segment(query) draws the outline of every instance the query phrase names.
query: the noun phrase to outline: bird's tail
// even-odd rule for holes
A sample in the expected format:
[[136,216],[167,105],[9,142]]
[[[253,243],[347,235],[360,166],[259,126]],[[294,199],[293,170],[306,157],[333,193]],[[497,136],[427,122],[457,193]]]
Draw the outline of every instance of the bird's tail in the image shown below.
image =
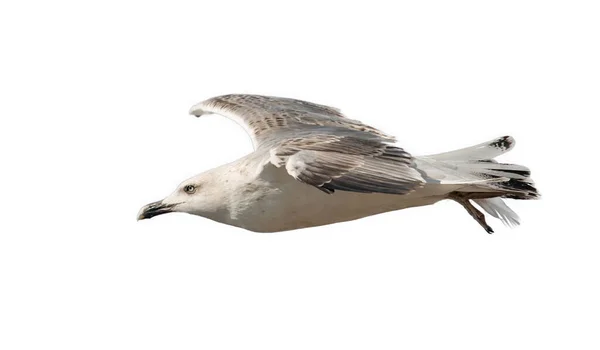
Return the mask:
[[[508,226],[518,225],[520,221],[518,215],[505,204],[501,198],[522,199],[538,199],[539,194],[531,178],[529,169],[521,165],[498,163],[494,158],[511,150],[515,144],[514,138],[506,136],[494,140],[458,150],[423,157],[419,157],[418,161],[423,162],[426,168],[433,169],[426,172],[433,180],[443,184],[463,185],[448,197],[461,203],[472,215],[477,216],[476,209],[468,202],[472,200],[486,212],[494,217],[499,219]],[[484,225],[476,218],[490,233],[490,226]],[[481,218],[485,224],[483,214],[479,213]]]

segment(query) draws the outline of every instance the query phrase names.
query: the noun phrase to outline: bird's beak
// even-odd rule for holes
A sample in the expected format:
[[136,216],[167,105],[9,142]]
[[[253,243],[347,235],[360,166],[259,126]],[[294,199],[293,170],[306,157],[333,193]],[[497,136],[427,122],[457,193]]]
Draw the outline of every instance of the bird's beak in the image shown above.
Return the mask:
[[148,219],[153,217],[159,215],[172,212],[172,208],[176,205],[174,204],[166,204],[161,201],[157,201],[149,204],[141,208],[138,214],[137,219],[138,220]]

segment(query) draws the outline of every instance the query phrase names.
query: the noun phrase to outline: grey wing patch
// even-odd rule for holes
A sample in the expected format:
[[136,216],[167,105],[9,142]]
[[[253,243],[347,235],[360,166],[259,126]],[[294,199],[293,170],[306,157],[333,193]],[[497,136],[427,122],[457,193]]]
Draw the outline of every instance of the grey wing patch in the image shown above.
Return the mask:
[[284,163],[289,174],[301,182],[314,186],[327,193],[332,193],[336,190],[367,193],[405,194],[423,185],[424,181],[418,171],[412,167],[412,156],[400,148],[371,140],[363,140],[349,137],[336,139],[331,134],[319,137],[320,143],[313,140],[304,140],[300,146],[297,142],[292,142],[279,149],[272,152],[272,163],[280,166]]
[[336,108],[294,99],[256,95],[242,95],[234,94],[215,97],[193,106],[189,113],[198,116],[210,113],[219,114],[234,120],[239,124],[243,126],[247,133],[251,136],[255,149],[262,146],[272,147],[282,139],[287,138],[290,133],[317,132],[322,128],[335,128],[367,133],[393,142],[394,137],[386,134],[370,126],[364,124],[359,121],[347,118]]
[[291,112],[290,116],[296,114],[292,112],[300,113],[308,113],[327,116],[333,116],[341,118],[345,118],[345,117],[338,108],[327,106],[306,101],[289,98],[255,95],[227,95],[216,98],[227,103],[235,103],[239,105],[245,105],[251,107],[264,109],[272,113]]

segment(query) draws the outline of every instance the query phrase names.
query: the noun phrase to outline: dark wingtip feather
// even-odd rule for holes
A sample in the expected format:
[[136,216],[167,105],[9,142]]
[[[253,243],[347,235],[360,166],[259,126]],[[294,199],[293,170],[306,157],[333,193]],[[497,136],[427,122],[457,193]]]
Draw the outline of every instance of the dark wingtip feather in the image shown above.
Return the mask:
[[511,149],[513,146],[514,148],[515,140],[513,137],[509,136],[503,136],[490,143],[489,146],[492,147],[505,151]]
[[532,199],[536,199],[541,197],[537,189],[531,181],[529,180],[510,179],[507,181],[501,182],[497,184],[497,187],[503,189],[512,191],[503,196],[504,198],[519,199],[525,200]]

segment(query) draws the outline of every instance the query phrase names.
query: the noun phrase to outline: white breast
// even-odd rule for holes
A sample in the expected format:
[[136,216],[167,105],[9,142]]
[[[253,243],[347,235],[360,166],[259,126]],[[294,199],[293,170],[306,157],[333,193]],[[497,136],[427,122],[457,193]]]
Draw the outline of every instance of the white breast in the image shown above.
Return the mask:
[[232,211],[232,217],[226,223],[253,231],[262,232],[275,232],[322,225],[352,220],[376,214],[412,207],[432,204],[444,198],[445,194],[452,190],[445,185],[429,185],[406,195],[371,194],[337,191],[333,194],[327,194],[314,187],[302,183],[294,179],[282,168],[269,167],[250,185],[251,189],[246,190],[245,197],[235,201],[241,204]]

